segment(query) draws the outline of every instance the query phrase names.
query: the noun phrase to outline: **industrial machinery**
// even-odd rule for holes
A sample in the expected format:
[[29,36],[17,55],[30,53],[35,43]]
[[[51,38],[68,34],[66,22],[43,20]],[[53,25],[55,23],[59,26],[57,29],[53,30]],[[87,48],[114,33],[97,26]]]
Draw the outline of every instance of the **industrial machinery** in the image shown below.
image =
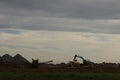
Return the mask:
[[38,68],[40,64],[41,65],[47,64],[53,62],[53,60],[48,61],[39,63],[39,59],[36,60],[32,59],[32,68]]
[[32,68],[38,68],[39,64],[39,59],[36,60],[32,59]]
[[95,64],[89,60],[84,59],[82,56],[76,55],[75,55],[73,59],[74,62],[77,62],[77,59],[75,58],[81,58],[83,62],[83,65],[88,65]]
[[39,65],[42,64],[47,64],[53,62],[53,60],[48,61],[39,63]]

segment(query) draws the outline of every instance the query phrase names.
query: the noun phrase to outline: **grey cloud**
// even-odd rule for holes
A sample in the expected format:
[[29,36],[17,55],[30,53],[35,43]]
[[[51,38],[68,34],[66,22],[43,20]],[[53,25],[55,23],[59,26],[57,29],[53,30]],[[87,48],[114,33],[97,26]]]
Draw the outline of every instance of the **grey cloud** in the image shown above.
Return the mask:
[[0,28],[11,28],[11,26],[6,24],[0,24]]
[[[59,5],[61,1],[55,0],[16,0],[18,1],[14,0],[1,0],[3,4],[4,4],[13,8],[17,8],[15,9],[19,8],[20,9],[23,8],[21,9],[35,10],[48,10],[58,6]],[[54,5],[55,5],[55,6],[54,7]]]
[[[119,22],[120,14],[120,4],[119,6],[120,1],[118,0],[76,0],[0,0],[0,28],[13,28],[20,29],[39,30],[43,30],[62,31],[83,32],[105,33],[112,33],[119,34],[120,24],[117,22]],[[102,21],[97,21],[97,20],[101,20]],[[108,21],[108,20],[112,20],[113,21]],[[115,20],[115,24],[114,22]]]
[[71,0],[1,0],[1,1],[3,4],[16,9],[22,9],[34,11],[43,11],[47,12],[49,16],[59,17],[74,18],[96,19],[112,19],[110,18],[115,19],[113,18],[118,19],[120,18],[120,4],[119,6],[120,1],[118,0],[99,0],[101,1],[97,0],[73,0],[75,1]]
[[0,33],[4,33],[15,34],[20,34],[21,32],[16,30],[8,29],[0,29]]
[[105,20],[91,20],[87,19],[89,20],[78,19],[80,20],[76,19],[72,19],[60,18],[62,19],[58,18],[56,18],[48,17],[50,18],[42,17],[37,16],[39,17],[30,16],[32,17],[17,17],[13,16],[11,17],[7,17],[7,18],[5,17],[3,21],[0,22],[1,23],[0,28],[7,28],[20,29],[35,30],[41,30],[56,31],[63,31],[78,32],[85,32],[100,33],[104,33],[119,34],[120,32],[119,33],[120,27],[119,27],[120,25],[119,20],[109,20],[111,21],[107,20],[109,21]]

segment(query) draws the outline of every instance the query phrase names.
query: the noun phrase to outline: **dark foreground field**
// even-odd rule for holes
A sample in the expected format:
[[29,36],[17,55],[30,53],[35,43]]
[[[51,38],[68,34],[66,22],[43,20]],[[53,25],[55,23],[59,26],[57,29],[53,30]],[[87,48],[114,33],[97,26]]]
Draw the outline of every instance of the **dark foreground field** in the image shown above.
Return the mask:
[[80,73],[78,72],[45,72],[41,73],[35,72],[0,72],[0,80],[120,80],[120,73],[117,72],[117,73],[100,72],[92,73],[94,72],[87,72],[89,73],[85,72]]

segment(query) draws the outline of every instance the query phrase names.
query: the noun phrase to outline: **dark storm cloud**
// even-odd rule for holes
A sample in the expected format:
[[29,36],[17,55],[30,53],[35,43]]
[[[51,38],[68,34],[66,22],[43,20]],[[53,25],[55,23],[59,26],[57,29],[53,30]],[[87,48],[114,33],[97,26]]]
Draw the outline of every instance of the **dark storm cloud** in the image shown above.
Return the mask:
[[11,26],[6,24],[0,24],[0,28],[11,28]]
[[94,19],[103,19],[120,18],[120,4],[119,6],[120,1],[118,0],[113,0],[115,1],[111,0],[1,0],[2,3],[7,6],[10,7],[18,9],[22,9],[34,11],[40,11],[38,10],[44,11],[49,13],[49,16],[66,17],[69,18],[77,18]]
[[[120,27],[119,18],[120,20],[120,0],[0,0],[0,28],[18,28],[22,29],[39,30],[44,30],[63,31],[71,31],[75,32],[77,31],[84,32],[111,33],[120,33],[119,31]],[[97,21],[97,20],[101,20],[102,21]]]

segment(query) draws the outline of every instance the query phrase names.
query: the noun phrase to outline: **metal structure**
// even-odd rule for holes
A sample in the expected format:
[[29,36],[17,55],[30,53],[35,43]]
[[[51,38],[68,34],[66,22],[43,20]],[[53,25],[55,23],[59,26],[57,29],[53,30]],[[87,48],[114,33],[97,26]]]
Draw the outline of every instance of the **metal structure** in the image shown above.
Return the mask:
[[39,64],[39,59],[36,60],[32,59],[32,68],[38,68]]
[[94,64],[94,63],[90,61],[85,59],[81,56],[77,55],[75,55],[73,59],[74,62],[77,62],[77,59],[75,58],[81,58],[83,62],[84,65],[87,65]]
[[53,60],[49,60],[51,61],[48,61],[40,63],[38,64],[47,64],[53,62]]
[[39,63],[39,59],[34,60],[33,58],[32,60],[32,68],[38,68],[39,66],[40,65],[47,64],[51,62],[53,62],[53,60],[48,61]]

